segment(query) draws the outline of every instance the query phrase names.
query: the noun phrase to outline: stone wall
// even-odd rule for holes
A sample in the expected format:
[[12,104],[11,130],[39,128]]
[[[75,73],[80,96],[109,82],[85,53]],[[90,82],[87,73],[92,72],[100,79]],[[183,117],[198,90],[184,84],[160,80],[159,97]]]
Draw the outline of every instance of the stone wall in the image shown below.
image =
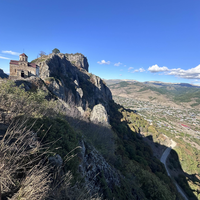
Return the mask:
[[24,78],[30,77],[31,76],[35,76],[36,74],[36,68],[28,66],[28,63],[26,62],[20,62],[19,65],[16,65],[10,64],[10,76],[11,80],[13,78],[20,78],[22,77],[22,73],[21,73],[23,70],[24,74]]

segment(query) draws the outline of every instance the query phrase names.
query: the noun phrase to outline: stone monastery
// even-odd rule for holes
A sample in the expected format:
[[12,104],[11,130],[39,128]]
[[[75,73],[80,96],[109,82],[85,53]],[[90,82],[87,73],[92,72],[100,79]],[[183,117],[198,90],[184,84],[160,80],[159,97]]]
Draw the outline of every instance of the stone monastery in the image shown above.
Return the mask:
[[28,56],[24,53],[19,56],[19,61],[15,60],[10,60],[10,74],[9,78],[11,79],[26,78],[33,76],[39,76],[39,66],[38,66],[34,63],[29,63],[28,60]]

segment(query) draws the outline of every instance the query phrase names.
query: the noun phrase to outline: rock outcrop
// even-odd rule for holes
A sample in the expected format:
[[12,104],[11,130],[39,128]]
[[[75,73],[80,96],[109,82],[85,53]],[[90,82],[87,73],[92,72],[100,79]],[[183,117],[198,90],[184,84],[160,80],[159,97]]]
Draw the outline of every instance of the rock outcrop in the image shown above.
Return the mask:
[[69,61],[75,65],[76,67],[86,69],[84,70],[88,71],[89,65],[86,57],[79,53],[75,53],[77,54],[65,54],[65,55]]
[[108,116],[106,111],[103,105],[102,104],[98,104],[94,106],[90,116],[90,120],[93,122],[99,122],[103,124],[108,124]]
[[[89,120],[102,123],[103,122],[108,122],[108,117],[107,112],[109,108],[108,103],[112,98],[112,94],[102,79],[88,72],[89,65],[86,57],[79,53],[75,54],[61,54],[63,53],[56,54],[52,53],[51,55],[45,56],[34,61],[40,68],[40,77],[46,84],[49,90],[55,95],[64,101],[68,104],[68,108],[76,108],[79,116],[85,117],[87,115]],[[91,116],[88,116],[88,110],[91,110]],[[100,105],[97,108],[96,105]],[[75,112],[68,112],[71,113]]]
[[[107,133],[108,137],[105,143],[109,140],[110,144],[114,144],[112,137],[112,132],[109,128],[109,118],[108,114],[109,108],[109,101],[112,100],[112,95],[109,89],[104,82],[104,81],[97,76],[88,72],[88,66],[87,58],[80,54],[54,54],[54,53],[34,61],[40,68],[40,78],[43,80],[46,87],[52,94],[59,98],[58,104],[59,103],[63,112],[71,119],[77,119],[82,120],[83,126],[87,129],[86,127],[89,121],[95,126],[90,125],[84,136],[89,138],[94,130],[98,136],[98,140],[96,137],[95,141],[101,140]],[[92,146],[87,143],[84,139],[79,143],[82,148],[79,154],[80,161],[79,166],[79,172],[84,178],[86,187],[92,196],[96,193],[102,194],[104,191],[102,190],[101,181],[106,181],[110,191],[115,186],[120,186],[121,177],[118,173],[117,170],[110,166],[102,155]],[[56,158],[52,157],[50,161],[56,164],[57,163]],[[108,134],[105,130],[109,129]],[[105,127],[104,129],[100,127]]]
[[81,148],[82,146],[81,152],[79,156],[81,158],[81,162],[79,166],[79,171],[84,178],[85,176],[85,183],[88,190],[89,192],[90,190],[92,195],[100,193],[102,193],[101,181],[98,180],[102,177],[106,182],[109,188],[112,190],[114,186],[120,186],[121,175],[120,177],[120,175],[115,168],[111,167],[106,161],[102,155],[92,147],[88,145],[86,146],[84,142],[85,141],[81,141]]

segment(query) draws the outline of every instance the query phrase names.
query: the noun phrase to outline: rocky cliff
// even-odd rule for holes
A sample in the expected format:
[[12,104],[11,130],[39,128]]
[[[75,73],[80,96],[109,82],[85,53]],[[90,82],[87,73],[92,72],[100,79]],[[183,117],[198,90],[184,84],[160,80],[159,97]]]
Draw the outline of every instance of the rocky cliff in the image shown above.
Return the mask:
[[[112,95],[110,91],[103,81],[103,80],[96,76],[88,72],[89,65],[86,57],[81,54],[56,54],[52,53],[51,55],[45,56],[34,61],[40,68],[40,77],[46,84],[49,90],[58,97],[67,103],[69,108],[74,109],[73,112],[69,110],[69,114],[76,113],[76,115],[84,117],[87,116],[89,120],[94,121],[98,121],[102,123],[108,123],[108,117],[107,113],[108,109],[108,102],[112,99]],[[76,108],[76,112],[74,110]]]
[[[40,67],[40,78],[34,78],[32,77],[26,80],[20,80],[15,82],[19,85],[23,83],[28,91],[34,85],[49,92],[57,98],[62,110],[67,116],[68,121],[72,124],[78,124],[80,131],[85,133],[79,143],[81,150],[78,156],[80,160],[78,170],[82,177],[84,177],[85,182],[85,186],[91,195],[100,194],[104,194],[104,189],[102,189],[102,181],[105,181],[105,185],[109,185],[109,190],[115,187],[120,187],[121,176],[114,167],[111,166],[96,148],[87,141],[89,140],[94,142],[98,145],[105,147],[113,154],[113,144],[114,146],[113,134],[109,124],[109,103],[112,99],[112,94],[102,79],[95,75],[88,72],[89,65],[86,57],[81,54],[61,54],[63,53],[55,54],[53,53],[49,55],[41,57],[33,61]],[[107,141],[103,140],[107,137]]]

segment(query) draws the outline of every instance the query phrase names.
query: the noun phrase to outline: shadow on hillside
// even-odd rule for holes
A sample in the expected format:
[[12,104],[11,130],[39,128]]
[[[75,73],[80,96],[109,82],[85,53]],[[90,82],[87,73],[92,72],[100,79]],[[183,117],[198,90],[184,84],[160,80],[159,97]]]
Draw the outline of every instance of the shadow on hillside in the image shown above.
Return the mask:
[[[126,169],[125,163],[127,158],[135,161],[139,163],[145,169],[149,170],[149,169],[165,182],[165,181],[170,184],[166,177],[168,177],[167,173],[164,166],[157,158],[153,156],[154,153],[149,145],[143,141],[148,140],[153,142],[153,138],[150,135],[146,137],[140,134],[140,131],[136,132],[132,131],[129,127],[130,122],[122,120],[124,118],[122,114],[119,110],[120,109],[127,112],[133,112],[132,110],[126,109],[112,101],[109,106],[110,106],[109,117],[110,115],[110,123],[112,128],[112,132],[109,127],[107,127],[102,124],[95,124],[73,118],[68,116],[67,119],[70,124],[77,130],[80,130],[87,139],[101,152],[102,152],[107,161],[111,164],[123,174],[126,174],[125,167]],[[174,178],[189,198],[190,199],[196,200],[197,198],[194,193],[195,192],[199,193],[198,189],[193,191],[186,181],[192,181],[194,185],[200,187],[200,182],[196,175],[194,174],[189,175],[189,174],[183,172],[177,153],[173,150],[172,150],[169,157],[168,167],[170,171],[179,172]],[[160,149],[165,150],[167,147],[158,143],[154,143],[155,149],[160,150]],[[176,190],[175,185],[173,185],[173,189]]]
[[[155,174],[158,178],[162,180],[169,185],[171,191],[175,191],[176,189],[172,182],[167,175],[166,171],[163,164],[155,157],[153,156],[153,152],[150,147],[144,141],[145,138],[152,141],[152,137],[148,136],[144,138],[139,132],[133,131],[129,128],[130,122],[127,117],[127,120],[122,120],[124,117],[120,111],[119,113],[119,109],[122,109],[123,111],[132,112],[131,110],[127,110],[121,106],[116,104],[111,100],[109,107],[110,107],[109,114],[112,131],[109,126],[104,124],[97,124],[67,116],[65,116],[70,125],[74,127],[77,132],[81,132],[84,137],[86,138],[87,142],[95,146],[97,150],[99,150],[107,161],[124,175],[133,179],[134,175],[129,175],[133,172],[128,168],[130,161],[137,162],[142,168]],[[182,171],[178,156],[174,150],[172,150],[170,156],[169,160],[170,162],[169,167],[171,171],[179,171],[179,175],[175,178],[177,182],[182,188],[189,198],[190,199],[198,199],[193,193],[199,190],[193,191],[186,181],[191,180],[196,186],[200,186],[200,182],[195,174],[190,175],[180,171]],[[155,148],[160,149],[166,148],[166,146],[155,143]],[[136,189],[132,185],[133,195],[139,195],[139,192],[134,190]],[[109,191],[114,191],[113,185],[109,186]],[[55,130],[58,138],[59,138],[63,135],[59,135],[59,131]],[[90,148],[89,150],[86,145],[86,150],[89,156]],[[121,188],[125,194],[127,193],[124,188]],[[142,188],[143,191],[146,192],[146,188]],[[108,199],[112,199],[108,196],[104,196]],[[104,192],[108,190],[107,187]],[[67,131],[64,132],[68,135]],[[149,193],[146,194],[146,198]]]
[[[198,196],[200,192],[199,190],[200,184],[200,179],[198,179],[199,175],[197,174],[191,174],[185,173],[182,169],[178,155],[175,150],[172,149],[168,158],[167,163],[168,168],[170,172],[170,173],[188,197],[189,199],[193,200],[198,199],[194,193],[196,193]],[[191,188],[188,183],[189,182],[191,182],[196,189],[191,189]]]

